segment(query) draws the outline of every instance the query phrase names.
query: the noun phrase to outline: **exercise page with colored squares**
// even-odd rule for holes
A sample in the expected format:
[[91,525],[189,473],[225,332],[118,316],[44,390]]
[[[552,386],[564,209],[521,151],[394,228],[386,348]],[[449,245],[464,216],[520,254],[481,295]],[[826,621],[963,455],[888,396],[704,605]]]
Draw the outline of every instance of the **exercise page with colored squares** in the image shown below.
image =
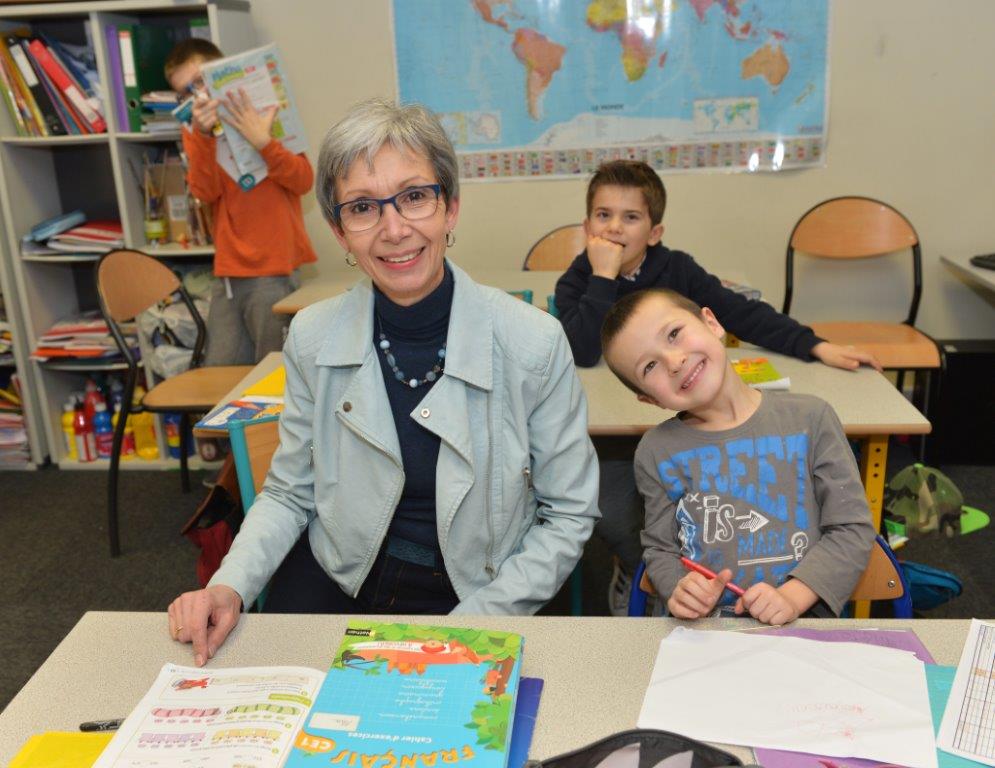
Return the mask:
[[192,766],[234,765],[263,768],[279,766],[285,758],[324,677],[321,671],[300,667],[253,667],[217,669],[183,667],[166,664],[147,693],[128,717],[94,766],[98,768],[142,768],[177,765]]

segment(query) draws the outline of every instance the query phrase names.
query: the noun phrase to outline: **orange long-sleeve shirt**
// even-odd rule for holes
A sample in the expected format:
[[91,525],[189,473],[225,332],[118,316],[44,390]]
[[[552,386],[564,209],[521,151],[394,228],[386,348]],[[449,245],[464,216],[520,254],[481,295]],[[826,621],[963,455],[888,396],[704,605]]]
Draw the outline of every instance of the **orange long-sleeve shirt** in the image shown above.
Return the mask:
[[219,277],[252,277],[286,275],[302,264],[316,261],[316,256],[304,227],[300,197],[311,190],[314,179],[313,171],[307,156],[290,152],[279,141],[271,140],[260,152],[267,165],[268,175],[250,191],[244,191],[219,165],[216,158],[216,139],[194,130],[183,130],[183,144],[188,160],[187,183],[192,194],[204,203],[211,205],[213,210],[214,274]]

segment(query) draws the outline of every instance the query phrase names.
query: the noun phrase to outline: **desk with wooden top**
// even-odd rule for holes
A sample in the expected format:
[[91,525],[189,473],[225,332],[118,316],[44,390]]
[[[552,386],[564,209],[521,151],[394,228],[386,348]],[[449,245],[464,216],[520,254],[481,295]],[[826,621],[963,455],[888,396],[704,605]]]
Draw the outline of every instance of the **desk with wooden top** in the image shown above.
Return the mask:
[[[672,619],[639,619],[544,617],[384,617],[380,620],[474,627],[519,632],[526,640],[522,674],[545,680],[530,755],[534,760],[553,757],[619,731],[634,728],[661,640],[683,622]],[[165,663],[193,666],[190,646],[174,642],[168,635],[166,613],[87,612],[0,716],[0,764],[7,765],[27,738],[45,730],[76,730],[80,722],[126,716],[137,704]],[[246,614],[206,668],[299,664],[326,671],[344,632],[347,616]],[[800,620],[796,625],[823,628],[912,628],[939,664],[957,665],[970,623],[966,620]],[[755,624],[747,619],[712,619],[693,623],[694,629],[741,629]],[[750,748],[724,747],[745,761],[752,760]]]
[[[925,417],[882,375],[870,368],[862,368],[854,372],[829,367],[817,362],[807,362],[748,346],[729,349],[730,357],[766,356],[783,376],[791,377],[791,392],[816,395],[827,401],[837,414],[847,435],[861,442],[861,474],[876,529],[880,527],[883,503],[888,436],[895,434],[927,434],[931,427]],[[595,368],[577,368],[588,402],[589,433],[593,436],[637,436],[674,414],[640,402],[631,391],[621,384],[602,361]],[[275,369],[282,361],[281,353],[270,353],[218,405],[234,401],[251,385]],[[194,429],[196,436],[223,436],[226,431]]]
[[[531,290],[533,294],[533,305],[545,310],[547,297],[554,293],[556,283],[562,273],[557,271],[524,271],[520,269],[477,269],[468,270],[473,280],[481,284],[492,286],[509,291]],[[332,297],[350,289],[364,276],[361,272],[355,271],[338,276],[311,281],[273,305],[273,311],[278,314],[295,314],[302,309],[321,300]]]

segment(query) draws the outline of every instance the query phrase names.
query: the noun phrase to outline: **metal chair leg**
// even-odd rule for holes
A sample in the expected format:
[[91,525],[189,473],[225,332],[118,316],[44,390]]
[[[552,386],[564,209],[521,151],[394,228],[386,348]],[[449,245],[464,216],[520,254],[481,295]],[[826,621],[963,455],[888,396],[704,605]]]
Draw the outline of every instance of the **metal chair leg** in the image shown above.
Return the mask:
[[188,465],[188,449],[192,441],[192,431],[188,414],[184,412],[180,415],[179,430],[180,464],[182,489],[184,493],[190,492],[190,479]]
[[118,502],[118,489],[120,454],[128,418],[131,412],[131,403],[135,388],[136,374],[129,370],[125,377],[125,383],[120,410],[114,432],[108,475],[108,532],[111,558],[118,557],[121,551],[119,533]]

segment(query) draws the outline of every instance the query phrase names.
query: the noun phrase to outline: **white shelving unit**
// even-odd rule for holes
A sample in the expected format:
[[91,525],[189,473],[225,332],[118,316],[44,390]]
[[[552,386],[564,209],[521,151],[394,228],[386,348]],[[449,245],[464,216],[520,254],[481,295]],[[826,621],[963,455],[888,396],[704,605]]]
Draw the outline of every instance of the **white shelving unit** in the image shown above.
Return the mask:
[[[48,3],[0,7],[0,31],[29,28],[32,32],[45,31],[64,41],[92,43],[105,99],[104,115],[109,127],[107,134],[42,138],[19,137],[7,108],[0,105],[0,228],[3,232],[1,279],[9,318],[14,327],[16,364],[25,388],[29,391],[28,426],[32,441],[32,462],[40,464],[48,457],[62,468],[100,469],[106,462],[82,464],[66,460],[60,421],[63,403],[72,391],[81,391],[89,372],[114,370],[114,366],[91,364],[37,363],[28,357],[40,336],[58,320],[82,310],[97,308],[93,257],[20,257],[20,238],[41,220],[79,208],[91,219],[121,220],[126,245],[157,256],[171,263],[193,259],[208,260],[214,252],[211,247],[149,246],[144,237],[144,204],[128,163],[140,165],[145,150],[179,141],[180,133],[146,134],[117,131],[104,31],[106,24],[149,24],[188,27],[190,19],[206,19],[211,38],[223,51],[234,52],[255,46],[256,38],[247,0],[95,0],[90,2]],[[177,462],[168,460],[150,461],[135,460],[121,463],[122,469],[171,467]],[[162,425],[158,423],[160,454],[166,456]]]

